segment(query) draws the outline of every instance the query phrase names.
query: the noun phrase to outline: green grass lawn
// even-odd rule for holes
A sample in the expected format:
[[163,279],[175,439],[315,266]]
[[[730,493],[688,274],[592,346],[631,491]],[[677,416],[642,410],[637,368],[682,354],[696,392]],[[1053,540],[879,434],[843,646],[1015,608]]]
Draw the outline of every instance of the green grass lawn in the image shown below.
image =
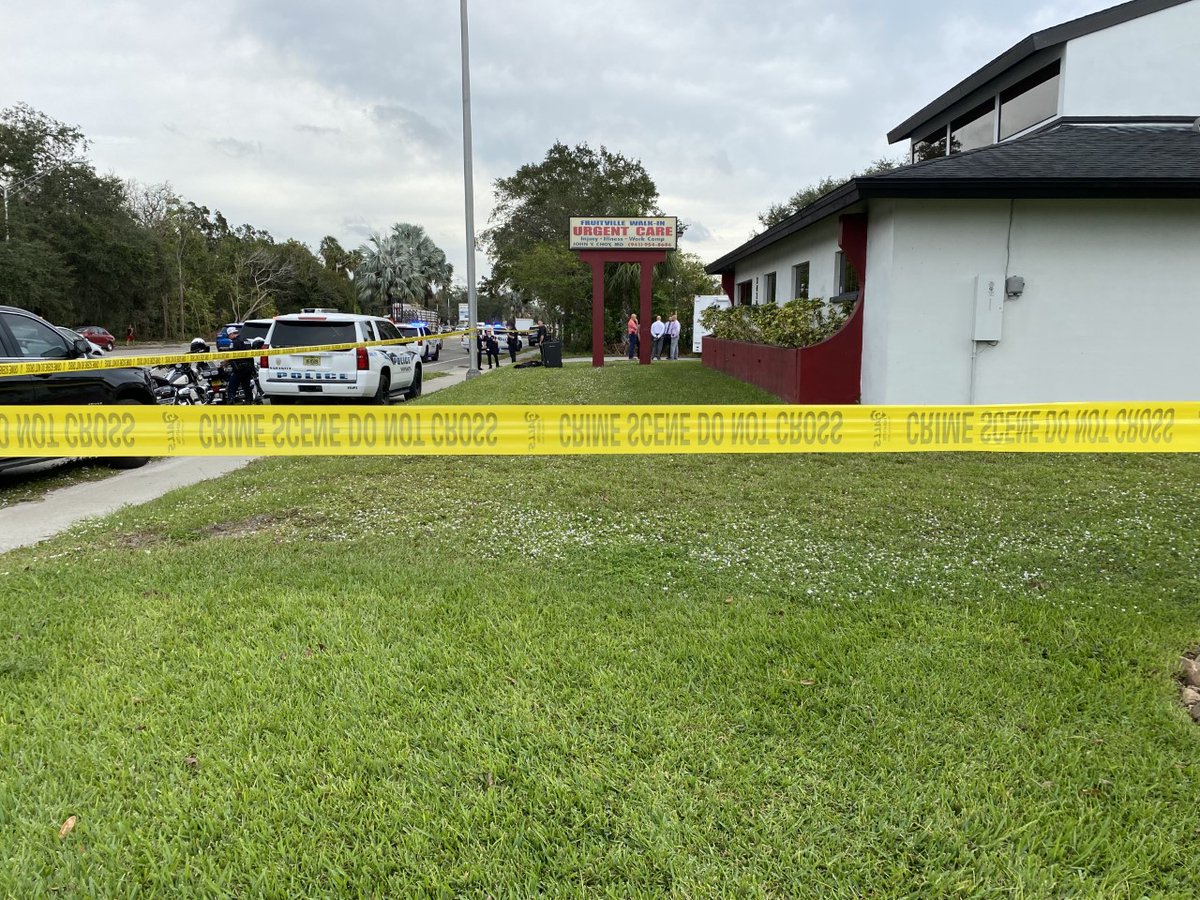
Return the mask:
[[[1171,669],[1180,652],[1200,643],[1200,476],[1194,456],[905,456],[272,459],[0,558],[0,896],[237,895],[504,896],[1193,897],[1200,891],[1200,731],[1177,705]],[[693,365],[501,371],[420,402],[761,402],[760,393]]]

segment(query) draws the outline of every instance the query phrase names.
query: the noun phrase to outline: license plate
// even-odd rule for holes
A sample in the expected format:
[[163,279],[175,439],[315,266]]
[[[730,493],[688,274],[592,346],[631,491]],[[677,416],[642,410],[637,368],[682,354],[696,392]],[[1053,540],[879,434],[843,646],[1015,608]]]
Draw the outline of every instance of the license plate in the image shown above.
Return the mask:
[[316,366],[320,365],[321,359],[317,356],[303,356],[303,365],[308,366]]

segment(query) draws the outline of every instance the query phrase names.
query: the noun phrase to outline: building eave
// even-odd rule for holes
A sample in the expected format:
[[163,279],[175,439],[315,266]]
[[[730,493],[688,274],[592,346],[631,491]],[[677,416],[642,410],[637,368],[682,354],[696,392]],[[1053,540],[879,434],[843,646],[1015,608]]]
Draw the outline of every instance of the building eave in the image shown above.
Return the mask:
[[706,273],[714,275],[733,271],[736,262],[779,240],[804,229],[816,222],[849,208],[861,199],[858,189],[858,179],[852,179],[817,200],[813,203],[743,244],[705,267]]

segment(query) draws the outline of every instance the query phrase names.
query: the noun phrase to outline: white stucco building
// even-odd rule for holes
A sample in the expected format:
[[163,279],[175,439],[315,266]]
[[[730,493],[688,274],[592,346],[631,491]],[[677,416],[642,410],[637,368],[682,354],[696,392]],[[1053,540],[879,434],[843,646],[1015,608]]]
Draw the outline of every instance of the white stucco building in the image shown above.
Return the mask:
[[785,302],[797,296],[860,297],[861,345],[860,393],[863,403],[1000,403],[1066,400],[1175,400],[1200,398],[1200,61],[1200,0],[1136,0],[1029,36],[891,130],[891,141],[908,141],[913,164],[883,175],[854,179],[708,266],[735,303]]

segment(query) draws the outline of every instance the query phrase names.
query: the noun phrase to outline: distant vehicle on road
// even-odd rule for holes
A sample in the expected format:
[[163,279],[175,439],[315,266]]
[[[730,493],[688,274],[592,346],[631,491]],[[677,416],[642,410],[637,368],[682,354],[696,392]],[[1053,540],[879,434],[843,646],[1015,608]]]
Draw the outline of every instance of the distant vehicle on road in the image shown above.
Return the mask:
[[88,325],[73,329],[88,340],[102,348],[103,350],[111,352],[114,348],[116,339],[113,335],[101,326],[92,325]]
[[419,338],[410,345],[421,355],[423,362],[438,361],[442,345],[442,339],[435,336],[428,326],[421,322],[397,323],[396,327],[404,338]]
[[78,332],[63,326],[55,326],[73,345],[76,340],[82,340],[87,341],[90,349],[88,355],[92,357],[99,357],[103,356],[103,348],[99,345],[89,340]]

